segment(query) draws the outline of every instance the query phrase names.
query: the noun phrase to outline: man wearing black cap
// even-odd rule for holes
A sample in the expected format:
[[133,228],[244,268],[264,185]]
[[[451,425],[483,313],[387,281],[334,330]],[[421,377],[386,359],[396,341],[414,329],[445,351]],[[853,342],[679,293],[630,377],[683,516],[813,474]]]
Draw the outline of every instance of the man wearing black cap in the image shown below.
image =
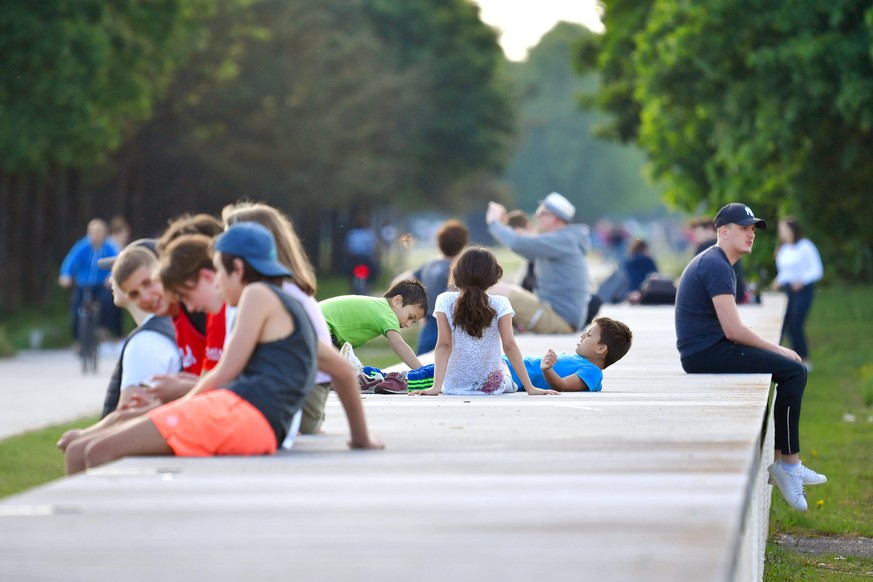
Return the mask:
[[675,317],[677,344],[683,368],[687,373],[770,373],[776,385],[776,396],[773,408],[775,431],[775,462],[767,468],[772,482],[778,486],[787,502],[796,509],[806,512],[807,506],[803,486],[825,483],[827,478],[803,466],[799,459],[799,423],[802,398],[807,379],[807,372],[799,355],[792,350],[768,341],[741,322],[736,304],[736,275],[732,267],[742,256],[751,252],[757,229],[766,229],[767,221],[757,218],[749,207],[743,204],[731,203],[721,209],[714,220],[718,238],[716,244],[693,258],[682,274],[676,296]]

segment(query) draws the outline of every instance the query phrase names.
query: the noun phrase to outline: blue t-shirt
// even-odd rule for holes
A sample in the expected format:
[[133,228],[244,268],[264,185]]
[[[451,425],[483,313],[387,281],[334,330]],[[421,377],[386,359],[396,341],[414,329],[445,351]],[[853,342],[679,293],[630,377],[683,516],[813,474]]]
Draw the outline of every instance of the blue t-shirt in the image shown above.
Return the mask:
[[711,347],[725,338],[724,334],[712,301],[713,297],[727,294],[735,296],[736,292],[737,277],[725,253],[717,246],[713,246],[693,258],[684,271],[680,279],[675,302],[675,324],[678,350],[682,358],[698,353]]
[[[575,374],[583,381],[590,391],[602,391],[603,371],[583,357],[575,353],[571,354],[560,353],[553,367],[554,371],[562,378]],[[548,384],[540,367],[543,357],[528,356],[523,358],[524,364],[533,386],[547,390],[551,388]],[[516,372],[504,354],[503,359],[508,365],[513,382],[521,389],[522,384]]]

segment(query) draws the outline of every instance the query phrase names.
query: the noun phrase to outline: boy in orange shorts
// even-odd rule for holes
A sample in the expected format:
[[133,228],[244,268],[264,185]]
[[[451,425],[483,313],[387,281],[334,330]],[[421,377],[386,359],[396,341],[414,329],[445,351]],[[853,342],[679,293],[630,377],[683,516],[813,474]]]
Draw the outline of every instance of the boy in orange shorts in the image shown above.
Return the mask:
[[171,455],[188,456],[272,454],[285,437],[293,415],[304,399],[317,367],[330,374],[349,421],[352,448],[382,448],[382,444],[368,434],[355,371],[336,351],[317,341],[302,307],[280,289],[282,279],[290,274],[287,268],[278,262],[272,234],[260,224],[247,222],[234,225],[215,240],[213,259],[217,274],[216,281],[228,305],[237,306],[236,324],[218,366],[200,378],[189,394],[179,400],[153,409],[143,416],[122,423],[90,437],[73,441],[66,450],[67,474],[91,468],[128,455]]

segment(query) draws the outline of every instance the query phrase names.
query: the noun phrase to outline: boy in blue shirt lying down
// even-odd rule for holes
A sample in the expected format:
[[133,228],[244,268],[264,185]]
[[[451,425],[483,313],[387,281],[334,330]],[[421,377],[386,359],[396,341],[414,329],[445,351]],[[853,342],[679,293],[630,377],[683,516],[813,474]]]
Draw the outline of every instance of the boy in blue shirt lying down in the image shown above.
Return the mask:
[[[555,390],[563,392],[602,391],[603,370],[625,356],[632,344],[632,333],[628,326],[622,322],[606,317],[597,317],[582,334],[573,353],[558,353],[550,349],[542,356],[527,356],[523,358],[525,367],[533,385],[538,388]],[[434,368],[432,364],[406,372],[405,382],[401,374],[385,374],[373,367],[365,367],[364,374],[360,379],[362,390],[369,392],[397,394],[430,388],[433,384]],[[522,385],[516,372],[505,357],[515,386]],[[388,378],[384,383],[378,380],[383,377]]]

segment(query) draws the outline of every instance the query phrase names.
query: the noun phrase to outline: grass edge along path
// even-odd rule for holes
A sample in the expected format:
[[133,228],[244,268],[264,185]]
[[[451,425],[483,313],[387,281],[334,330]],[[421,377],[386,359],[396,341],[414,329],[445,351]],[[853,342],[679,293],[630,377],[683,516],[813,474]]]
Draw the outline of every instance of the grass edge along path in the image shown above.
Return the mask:
[[59,438],[66,430],[85,427],[97,421],[98,417],[85,418],[68,424],[53,426],[12,436],[0,441],[0,498],[15,494],[64,476],[64,457],[56,445]]

